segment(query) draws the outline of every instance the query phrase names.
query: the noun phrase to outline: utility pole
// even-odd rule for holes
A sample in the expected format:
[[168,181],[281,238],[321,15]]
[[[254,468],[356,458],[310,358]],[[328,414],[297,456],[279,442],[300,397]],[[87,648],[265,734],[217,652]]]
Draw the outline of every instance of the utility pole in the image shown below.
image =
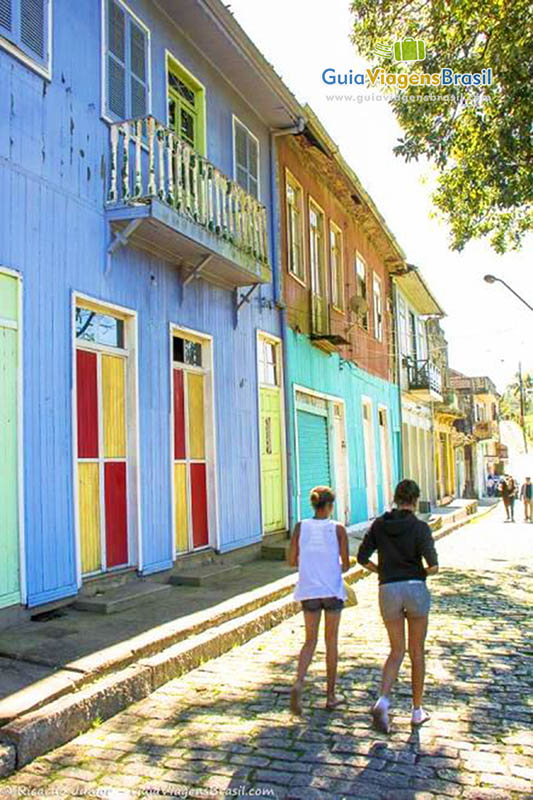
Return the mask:
[[528,449],[527,436],[525,424],[525,410],[524,387],[523,383],[521,362],[519,362],[518,370],[519,384],[520,408],[520,422],[522,430],[524,442],[524,447],[526,455],[528,453]]

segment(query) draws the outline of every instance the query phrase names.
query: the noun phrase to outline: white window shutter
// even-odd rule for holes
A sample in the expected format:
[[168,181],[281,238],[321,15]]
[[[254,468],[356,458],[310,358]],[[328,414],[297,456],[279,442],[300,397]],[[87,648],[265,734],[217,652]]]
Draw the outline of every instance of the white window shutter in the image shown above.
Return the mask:
[[46,22],[45,15],[47,0],[20,0],[20,35],[21,43],[33,54],[42,60],[46,57]]
[[0,0],[0,29],[8,32],[12,32],[12,20],[13,16],[12,7],[12,0]]
[[256,199],[258,196],[258,145],[255,139],[248,135],[247,136],[248,141],[249,163],[249,191]]
[[126,119],[126,68],[125,64],[126,54],[126,26],[125,13],[114,0],[108,0],[108,16],[107,37],[108,41],[107,68],[107,105],[110,112],[121,119]]
[[130,47],[131,115],[133,118],[146,116],[147,111],[147,48],[147,37],[145,32],[136,24],[130,20]]

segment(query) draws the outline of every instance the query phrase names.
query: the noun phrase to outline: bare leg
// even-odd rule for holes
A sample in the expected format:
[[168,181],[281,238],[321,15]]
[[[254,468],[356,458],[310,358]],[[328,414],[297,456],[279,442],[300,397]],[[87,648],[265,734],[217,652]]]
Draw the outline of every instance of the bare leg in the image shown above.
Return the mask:
[[389,733],[389,722],[388,713],[389,701],[388,696],[398,674],[405,652],[405,627],[404,616],[392,621],[385,621],[390,643],[390,652],[383,668],[381,688],[381,695],[371,711],[375,728],[384,733]]
[[411,676],[412,686],[413,708],[419,708],[422,704],[425,673],[425,654],[424,649],[428,623],[428,616],[408,618],[408,647],[411,664]]
[[303,682],[315,651],[321,614],[321,611],[313,612],[304,611],[304,618],[306,633],[305,641],[299,656],[297,672],[297,678],[293,686],[291,693],[291,711],[296,714],[301,714],[301,694]]
[[336,682],[338,658],[338,633],[341,614],[340,611],[325,611],[325,634],[326,656],[327,680],[327,705],[333,708],[336,704],[335,687]]
[[391,689],[396,679],[405,654],[405,627],[404,618],[403,617],[392,621],[386,621],[385,624],[388,634],[390,643],[390,652],[383,668],[381,690],[381,696],[388,697]]

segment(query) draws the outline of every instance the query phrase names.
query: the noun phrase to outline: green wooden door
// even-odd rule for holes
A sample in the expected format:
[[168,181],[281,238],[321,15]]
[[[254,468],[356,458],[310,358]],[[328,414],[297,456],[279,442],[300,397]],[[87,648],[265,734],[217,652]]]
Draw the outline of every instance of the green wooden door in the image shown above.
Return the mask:
[[263,529],[266,533],[283,529],[285,520],[284,507],[283,476],[282,428],[281,411],[281,393],[278,387],[264,387],[260,387],[260,435]]
[[0,608],[20,602],[19,555],[18,454],[18,372],[19,354],[18,311],[19,281],[10,275],[0,274]]

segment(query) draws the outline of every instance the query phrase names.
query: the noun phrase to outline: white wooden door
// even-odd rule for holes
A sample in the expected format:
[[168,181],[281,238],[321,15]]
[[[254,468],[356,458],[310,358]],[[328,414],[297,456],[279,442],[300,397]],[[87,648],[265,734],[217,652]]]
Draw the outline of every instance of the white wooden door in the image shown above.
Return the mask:
[[362,409],[363,415],[363,427],[364,441],[367,503],[367,512],[369,520],[377,515],[377,496],[376,473],[375,451],[374,436],[372,420],[372,405],[370,401],[364,400]]
[[390,440],[388,418],[388,411],[383,408],[379,410],[379,423],[380,445],[382,472],[383,490],[383,494],[385,510],[389,509],[392,501],[392,474],[391,463]]
[[333,403],[333,417],[335,448],[335,481],[336,503],[335,516],[337,520],[343,524],[347,524],[348,520],[349,510],[348,485],[346,457],[347,449],[343,406],[339,403]]

